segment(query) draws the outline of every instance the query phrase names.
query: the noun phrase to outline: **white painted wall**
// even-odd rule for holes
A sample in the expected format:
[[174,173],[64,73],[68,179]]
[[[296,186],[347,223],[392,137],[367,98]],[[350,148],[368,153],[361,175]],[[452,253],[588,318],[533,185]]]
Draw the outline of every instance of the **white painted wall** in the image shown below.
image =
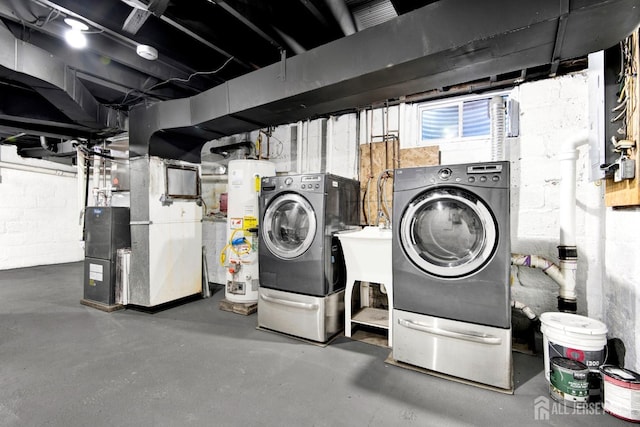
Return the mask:
[[638,231],[640,222],[640,212],[637,208],[622,210],[614,210],[608,207],[606,215],[605,232],[606,237],[605,244],[605,275],[603,279],[604,312],[607,325],[611,336],[619,337],[624,341],[626,349],[625,365],[630,369],[640,373],[640,340],[638,336],[640,329],[640,238]]
[[298,148],[297,152],[298,158],[297,160],[298,168],[294,173],[314,173],[323,172],[322,167],[322,162],[323,156],[326,156],[326,152],[323,152],[323,120],[315,120],[311,121],[300,122],[298,137]]
[[356,131],[357,118],[357,114],[347,114],[339,116],[333,116],[328,119],[327,163],[326,172],[345,177],[354,179],[358,179],[359,153]]
[[[19,171],[0,167],[0,270],[31,266],[81,261],[85,256],[81,245],[82,231],[78,201],[78,186],[76,177],[66,177],[36,172]],[[9,146],[0,146],[0,156],[2,161],[32,166],[73,170],[52,162],[29,159],[23,159],[17,155],[15,147]]]

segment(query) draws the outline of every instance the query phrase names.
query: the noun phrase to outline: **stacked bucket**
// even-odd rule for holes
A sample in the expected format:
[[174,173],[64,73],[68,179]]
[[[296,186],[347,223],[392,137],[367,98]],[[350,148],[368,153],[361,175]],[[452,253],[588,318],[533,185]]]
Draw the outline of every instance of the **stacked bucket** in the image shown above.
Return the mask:
[[640,422],[640,375],[632,371],[606,364],[607,356],[607,328],[605,324],[594,319],[570,313],[548,312],[540,316],[543,337],[545,377],[549,382],[550,396],[555,400],[569,407],[586,407],[588,404],[602,402],[604,410],[614,416],[633,422]]

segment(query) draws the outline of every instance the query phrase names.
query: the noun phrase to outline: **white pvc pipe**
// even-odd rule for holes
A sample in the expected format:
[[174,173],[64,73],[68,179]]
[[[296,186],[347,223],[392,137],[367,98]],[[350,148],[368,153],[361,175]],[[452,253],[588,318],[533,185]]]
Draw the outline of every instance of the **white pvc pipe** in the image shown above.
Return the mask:
[[575,218],[576,198],[576,159],[578,158],[577,147],[588,142],[588,133],[586,130],[580,132],[572,138],[565,140],[563,143],[558,156],[560,163],[561,180],[560,185],[560,237],[559,246],[576,246]]
[[511,303],[511,307],[517,309],[521,311],[526,315],[528,319],[532,320],[536,320],[537,319],[537,315],[536,314],[532,309],[521,302],[512,299]]
[[564,280],[564,285],[560,286],[559,292],[559,296],[562,298],[575,301],[577,299],[577,295],[575,290],[576,286],[577,260],[560,260],[560,270],[562,273]]
[[59,169],[49,168],[39,166],[35,166],[24,164],[0,161],[0,168],[16,170],[39,173],[47,174],[65,177],[76,177],[76,171],[71,171]]
[[[576,230],[575,226],[576,218],[576,160],[578,157],[577,147],[588,142],[589,135],[587,130],[579,132],[573,137],[564,141],[558,156],[560,163],[561,178],[560,187],[560,210],[559,214],[560,230],[559,246],[564,247],[576,247]],[[567,260],[560,260],[560,267],[564,280],[564,284],[560,287],[559,296],[562,298],[575,301],[577,297],[576,290],[576,282],[577,260],[573,259]]]
[[565,278],[559,267],[552,262],[540,256],[535,255],[511,254],[511,264],[517,266],[524,266],[532,268],[538,268],[552,279],[559,285],[561,289],[565,286]]

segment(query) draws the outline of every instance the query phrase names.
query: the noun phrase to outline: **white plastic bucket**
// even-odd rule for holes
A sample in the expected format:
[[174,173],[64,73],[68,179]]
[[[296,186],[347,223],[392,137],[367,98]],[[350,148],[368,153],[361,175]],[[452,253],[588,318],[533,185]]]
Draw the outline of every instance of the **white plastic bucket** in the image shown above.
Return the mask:
[[586,365],[591,371],[599,374],[599,366],[605,363],[606,358],[607,328],[605,324],[597,320],[575,314],[558,312],[548,312],[540,314],[541,330],[543,336],[545,378],[549,381],[550,367],[550,359],[554,357],[562,357],[578,361]]

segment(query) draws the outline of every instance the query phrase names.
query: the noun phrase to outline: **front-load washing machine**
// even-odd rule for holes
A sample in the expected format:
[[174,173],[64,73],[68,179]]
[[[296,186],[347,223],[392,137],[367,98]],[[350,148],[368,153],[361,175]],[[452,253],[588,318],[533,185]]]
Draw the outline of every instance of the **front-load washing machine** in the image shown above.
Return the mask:
[[359,226],[359,181],[330,174],[315,173],[311,174],[265,177],[261,179],[259,249],[259,271],[258,326],[264,328],[319,342],[325,342],[344,328],[344,293],[346,274],[341,248],[335,232]]
[[394,296],[393,325],[394,342],[392,355],[395,360],[449,375],[512,391],[510,279],[510,178],[508,161],[397,169],[394,174],[392,264]]

